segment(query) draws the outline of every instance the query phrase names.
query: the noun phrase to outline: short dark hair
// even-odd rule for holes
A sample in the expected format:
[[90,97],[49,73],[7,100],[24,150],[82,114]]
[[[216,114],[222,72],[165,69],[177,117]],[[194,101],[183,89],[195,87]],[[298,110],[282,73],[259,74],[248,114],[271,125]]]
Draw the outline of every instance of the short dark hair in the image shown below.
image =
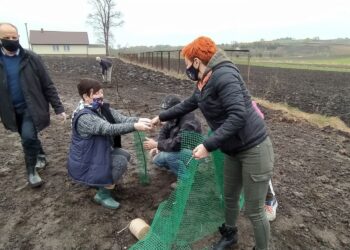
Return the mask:
[[92,94],[90,93],[94,94],[99,91],[102,87],[101,83],[99,81],[89,78],[82,78],[84,79],[80,79],[80,81],[78,85],[77,86],[78,92],[81,98],[82,96],[82,99],[84,94],[85,94],[89,96]]

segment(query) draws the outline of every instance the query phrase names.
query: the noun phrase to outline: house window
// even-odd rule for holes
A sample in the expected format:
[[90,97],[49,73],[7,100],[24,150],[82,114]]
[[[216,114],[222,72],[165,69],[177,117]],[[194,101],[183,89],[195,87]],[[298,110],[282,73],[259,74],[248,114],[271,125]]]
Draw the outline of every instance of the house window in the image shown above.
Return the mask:
[[53,51],[59,51],[59,45],[53,45]]
[[64,45],[64,51],[70,51],[70,46],[68,45]]

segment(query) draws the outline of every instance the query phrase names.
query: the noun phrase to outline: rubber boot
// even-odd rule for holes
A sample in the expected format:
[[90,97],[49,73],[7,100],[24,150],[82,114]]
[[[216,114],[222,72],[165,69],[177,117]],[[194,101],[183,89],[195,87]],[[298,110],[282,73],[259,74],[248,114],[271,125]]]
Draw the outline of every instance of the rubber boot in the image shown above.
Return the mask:
[[[29,186],[33,187],[32,188],[41,186],[43,183],[43,181],[40,176],[37,172],[35,167],[36,165],[36,158],[30,157],[26,157],[26,169],[27,167],[28,180]],[[34,159],[31,159],[32,158]]]
[[220,232],[222,236],[220,240],[216,243],[214,245],[212,249],[215,250],[223,250],[229,248],[237,243],[238,241],[237,227],[225,226],[227,225],[223,224],[221,225],[223,226],[219,227],[219,232]]
[[94,201],[99,204],[100,204],[104,207],[111,209],[115,209],[119,208],[120,204],[120,203],[114,200],[111,195],[111,191],[103,187],[100,187],[98,191],[94,197]]
[[46,158],[45,154],[39,154],[37,158],[37,161],[35,167],[37,171],[40,171],[45,169],[48,164]]

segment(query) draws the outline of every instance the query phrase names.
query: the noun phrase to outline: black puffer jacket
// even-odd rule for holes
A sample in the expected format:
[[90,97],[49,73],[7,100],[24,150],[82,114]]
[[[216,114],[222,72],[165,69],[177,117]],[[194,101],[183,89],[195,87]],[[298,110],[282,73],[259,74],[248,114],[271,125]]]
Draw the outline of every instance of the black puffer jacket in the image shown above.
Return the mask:
[[[56,114],[64,113],[64,108],[59,97],[56,89],[46,70],[42,61],[39,56],[34,53],[20,48],[20,54],[21,58],[19,71],[20,77],[20,82],[25,101],[32,118],[37,131],[41,131],[50,124],[49,102],[51,104]],[[15,116],[15,112],[7,82],[6,72],[1,57],[3,56],[0,50],[0,114],[1,120],[5,128],[14,132],[18,131]]]
[[189,113],[179,118],[168,122],[162,127],[159,133],[158,140],[158,147],[157,147],[160,151],[171,152],[175,152],[180,151],[181,147],[181,131],[190,131],[200,133],[202,132],[201,127],[199,120],[195,117],[194,113]]
[[232,155],[251,148],[261,143],[267,137],[267,133],[265,123],[259,116],[254,109],[252,105],[251,97],[238,70],[222,51],[218,51],[208,63],[205,75],[212,69],[212,75],[201,91],[197,87],[190,98],[166,111],[161,112],[159,116],[161,121],[170,120],[199,108],[205,117],[209,126],[214,133],[202,143],[209,152],[219,148],[226,153]]

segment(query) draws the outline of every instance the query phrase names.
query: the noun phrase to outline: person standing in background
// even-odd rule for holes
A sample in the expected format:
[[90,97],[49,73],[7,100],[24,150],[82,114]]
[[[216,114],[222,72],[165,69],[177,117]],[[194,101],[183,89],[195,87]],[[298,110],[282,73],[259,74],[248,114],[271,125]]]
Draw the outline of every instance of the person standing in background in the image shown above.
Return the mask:
[[102,75],[103,83],[107,83],[109,84],[111,83],[111,79],[112,73],[113,65],[111,61],[107,59],[101,59],[100,57],[96,57],[96,61],[99,62],[100,65],[102,70]]
[[38,132],[50,125],[50,116],[49,103],[57,115],[65,121],[66,117],[65,111],[54,84],[48,74],[40,57],[33,52],[23,49],[19,42],[19,35],[16,26],[9,23],[0,23],[0,113],[1,121],[6,129],[19,133],[24,153],[29,185],[32,187],[42,186],[43,182],[36,169],[42,169],[46,167],[47,163],[46,158],[41,142],[38,137]]

